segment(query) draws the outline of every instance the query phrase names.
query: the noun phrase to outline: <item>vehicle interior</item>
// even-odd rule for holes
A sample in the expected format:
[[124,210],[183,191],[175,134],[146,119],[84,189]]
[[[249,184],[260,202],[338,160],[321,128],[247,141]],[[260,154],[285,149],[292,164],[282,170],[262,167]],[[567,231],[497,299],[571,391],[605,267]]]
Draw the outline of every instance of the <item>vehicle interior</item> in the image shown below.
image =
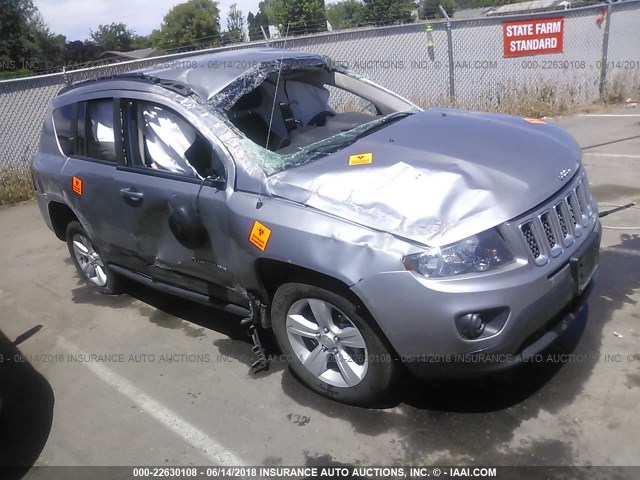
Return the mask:
[[344,73],[324,68],[315,68],[271,74],[258,87],[242,95],[226,113],[233,124],[250,140],[262,147],[282,155],[292,154],[307,146],[347,131],[392,113],[410,110],[413,105],[399,97]]

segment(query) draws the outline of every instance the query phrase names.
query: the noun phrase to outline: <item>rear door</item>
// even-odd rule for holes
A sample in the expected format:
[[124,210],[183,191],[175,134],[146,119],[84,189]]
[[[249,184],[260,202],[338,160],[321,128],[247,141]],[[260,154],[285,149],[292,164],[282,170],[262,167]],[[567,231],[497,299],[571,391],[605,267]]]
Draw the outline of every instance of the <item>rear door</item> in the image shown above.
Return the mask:
[[92,97],[55,109],[53,115],[57,138],[61,149],[68,158],[62,170],[63,194],[67,203],[74,211],[94,242],[108,261],[126,264],[129,257],[127,253],[127,230],[118,211],[120,200],[115,184],[115,175],[118,164],[124,163],[124,153],[121,139],[118,113],[112,97]]

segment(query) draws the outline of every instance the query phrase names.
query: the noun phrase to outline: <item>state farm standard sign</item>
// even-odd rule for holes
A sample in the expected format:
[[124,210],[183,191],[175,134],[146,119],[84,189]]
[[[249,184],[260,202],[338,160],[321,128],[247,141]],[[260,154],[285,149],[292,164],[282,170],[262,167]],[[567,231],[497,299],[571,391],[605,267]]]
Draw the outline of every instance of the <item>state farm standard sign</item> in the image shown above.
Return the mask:
[[503,35],[504,57],[512,57],[543,54],[563,53],[564,17],[503,22]]

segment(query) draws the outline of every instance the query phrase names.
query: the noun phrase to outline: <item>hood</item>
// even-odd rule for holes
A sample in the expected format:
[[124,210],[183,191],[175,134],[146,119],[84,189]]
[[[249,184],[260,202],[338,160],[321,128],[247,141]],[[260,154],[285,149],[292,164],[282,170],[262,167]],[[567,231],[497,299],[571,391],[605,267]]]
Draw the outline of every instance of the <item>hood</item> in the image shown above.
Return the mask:
[[[581,151],[573,138],[564,130],[553,124],[533,122],[519,117],[445,109],[430,109],[399,120],[330,155],[269,177],[268,184],[271,193],[369,227],[387,232],[427,245],[444,245],[491,228],[520,215],[542,203],[560,189],[568,178],[560,179],[559,172],[569,169],[572,177],[580,167]],[[370,153],[361,161],[350,161],[350,157]]]

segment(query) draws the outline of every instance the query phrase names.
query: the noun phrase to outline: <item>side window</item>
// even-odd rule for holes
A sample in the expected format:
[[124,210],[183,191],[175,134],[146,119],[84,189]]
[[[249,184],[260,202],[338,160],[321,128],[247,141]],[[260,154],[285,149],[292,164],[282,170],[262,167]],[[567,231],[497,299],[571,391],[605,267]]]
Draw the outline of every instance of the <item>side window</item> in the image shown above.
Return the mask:
[[364,113],[374,116],[379,115],[376,106],[371,102],[353,93],[334,86],[326,85],[325,88],[330,91],[329,104],[337,113],[352,112]]
[[143,167],[193,177],[199,177],[203,178],[214,173],[213,161],[214,157],[212,145],[199,132],[179,115],[163,106],[149,102],[137,101],[127,101],[124,105],[125,116],[128,120],[128,133],[129,149],[132,153],[131,162],[133,166]]
[[112,99],[102,100],[87,101],[87,112],[85,129],[86,135],[86,156],[97,159],[116,162],[117,158],[115,144],[113,101]]
[[53,119],[56,135],[62,151],[66,156],[70,156],[76,153],[75,148],[76,144],[74,136],[75,125],[74,124],[74,105],[67,105],[53,111]]

